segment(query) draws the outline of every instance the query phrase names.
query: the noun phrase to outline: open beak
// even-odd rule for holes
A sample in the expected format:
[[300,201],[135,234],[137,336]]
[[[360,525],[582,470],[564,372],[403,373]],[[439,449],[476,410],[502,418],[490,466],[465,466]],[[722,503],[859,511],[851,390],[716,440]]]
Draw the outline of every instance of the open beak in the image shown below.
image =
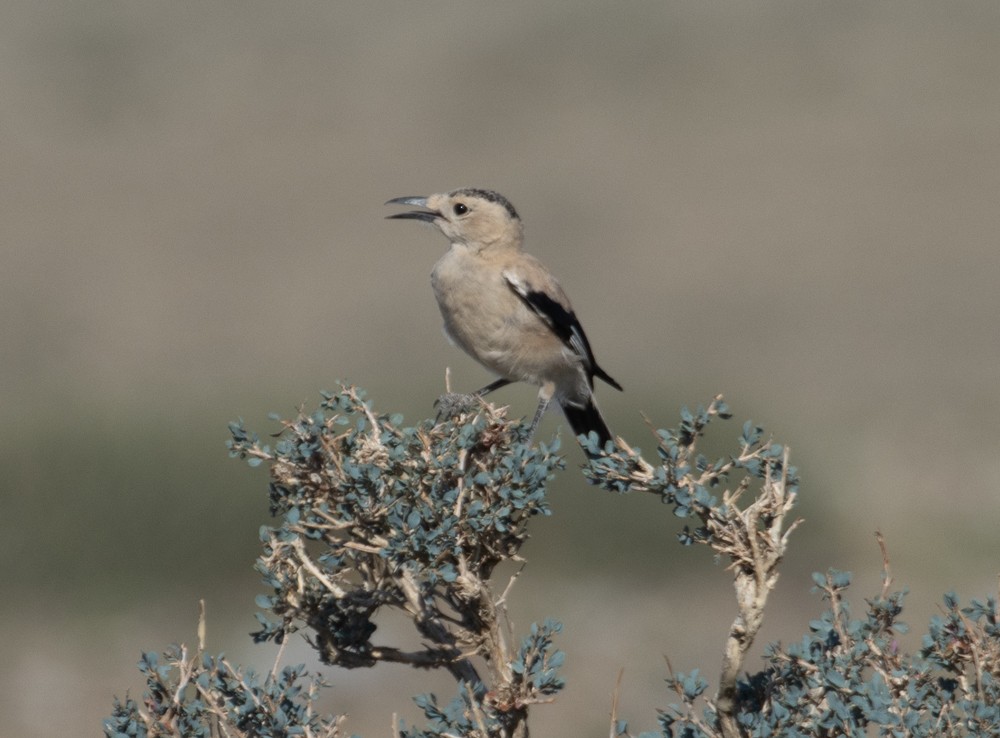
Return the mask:
[[[412,219],[433,223],[440,215],[437,211],[419,210],[417,211],[410,211],[394,214],[386,217],[392,219]],[[427,197],[402,197],[391,199],[384,204],[388,205],[408,205],[420,207],[427,207]]]

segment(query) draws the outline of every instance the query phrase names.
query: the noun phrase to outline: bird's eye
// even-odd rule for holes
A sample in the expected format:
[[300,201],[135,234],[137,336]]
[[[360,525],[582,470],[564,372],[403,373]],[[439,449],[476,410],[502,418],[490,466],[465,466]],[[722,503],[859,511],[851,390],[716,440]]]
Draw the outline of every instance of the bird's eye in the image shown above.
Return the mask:
[[461,203],[454,204],[453,210],[456,215],[463,215],[468,212],[468,208],[465,204]]

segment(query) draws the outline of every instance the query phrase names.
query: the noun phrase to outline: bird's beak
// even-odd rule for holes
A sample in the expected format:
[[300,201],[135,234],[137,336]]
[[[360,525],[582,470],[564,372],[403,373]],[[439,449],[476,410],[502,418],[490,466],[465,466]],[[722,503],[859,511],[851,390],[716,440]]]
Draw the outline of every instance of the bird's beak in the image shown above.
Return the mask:
[[[421,210],[419,211],[410,211],[394,214],[386,217],[392,219],[414,219],[430,223],[433,223],[440,215],[437,211]],[[391,199],[384,204],[388,205],[408,205],[420,207],[427,207],[427,197],[415,196],[417,197],[402,197]]]

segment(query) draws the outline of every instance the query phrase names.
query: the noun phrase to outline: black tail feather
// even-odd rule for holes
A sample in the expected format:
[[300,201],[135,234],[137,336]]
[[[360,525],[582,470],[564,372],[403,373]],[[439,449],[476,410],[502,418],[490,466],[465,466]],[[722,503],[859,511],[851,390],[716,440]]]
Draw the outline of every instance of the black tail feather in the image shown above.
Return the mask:
[[612,440],[612,434],[591,396],[584,407],[567,403],[562,404],[563,411],[575,435],[587,435],[592,431],[596,432],[602,449],[607,441]]
[[599,366],[595,362],[593,365],[593,375],[601,379],[605,382],[619,391],[624,391],[621,385]]

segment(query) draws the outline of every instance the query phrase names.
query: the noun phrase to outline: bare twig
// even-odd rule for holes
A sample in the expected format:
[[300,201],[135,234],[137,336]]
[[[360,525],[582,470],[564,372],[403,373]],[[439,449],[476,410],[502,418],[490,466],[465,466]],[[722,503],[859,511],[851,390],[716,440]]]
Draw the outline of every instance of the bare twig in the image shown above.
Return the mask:
[[272,681],[276,679],[278,674],[280,664],[282,659],[289,639],[287,638],[283,638],[280,643],[271,672],[270,672]]
[[880,598],[884,600],[888,596],[893,580],[891,573],[890,562],[886,544],[882,533],[878,528],[875,532],[875,537],[880,549],[882,558],[882,586]]
[[206,630],[207,632],[206,616],[205,599],[199,599],[199,615],[197,632],[198,644],[198,653],[200,654],[204,652],[206,640]]
[[332,581],[318,568],[305,551],[305,546],[302,538],[294,538],[292,545],[297,557],[304,568],[337,597],[344,597],[346,593],[344,590]]
[[614,689],[612,693],[612,701],[610,717],[611,724],[610,731],[610,738],[614,738],[618,735],[617,728],[617,722],[618,706],[624,671],[624,667],[621,667],[618,672]]

